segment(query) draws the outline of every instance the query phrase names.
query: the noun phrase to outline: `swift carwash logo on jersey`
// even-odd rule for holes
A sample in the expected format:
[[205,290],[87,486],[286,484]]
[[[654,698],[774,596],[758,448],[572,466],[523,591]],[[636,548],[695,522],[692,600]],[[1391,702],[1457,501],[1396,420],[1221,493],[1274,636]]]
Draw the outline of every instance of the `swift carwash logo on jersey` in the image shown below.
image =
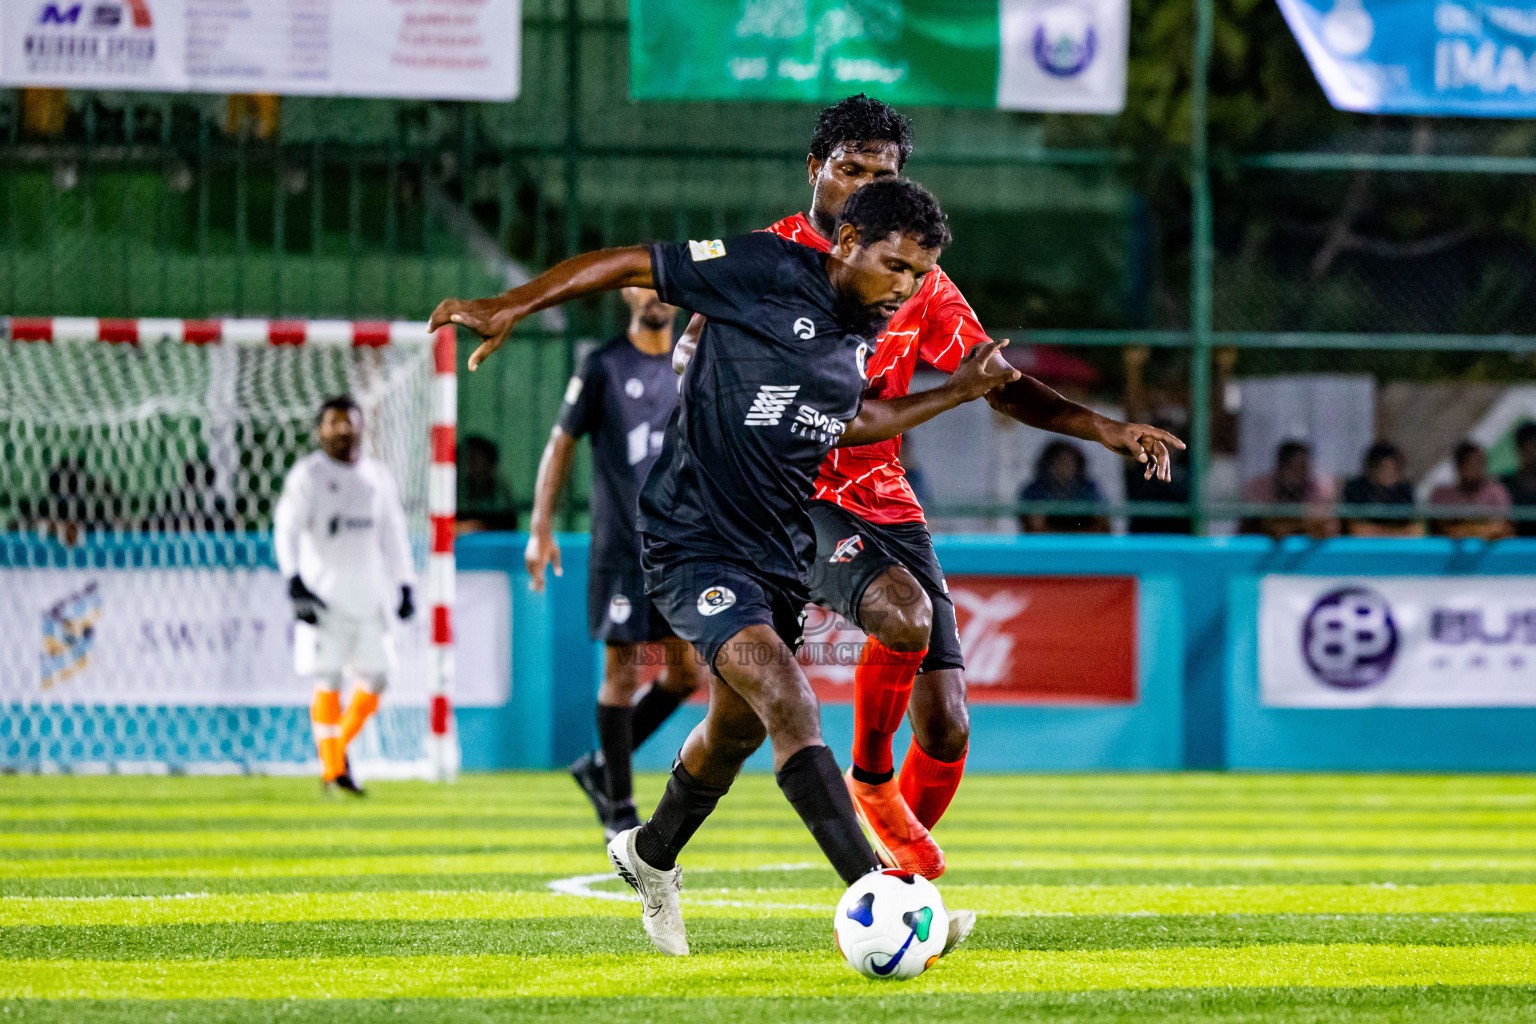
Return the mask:
[[21,45],[27,73],[46,75],[101,75],[129,77],[148,74],[154,67],[157,50],[154,19],[148,0],[98,0],[94,2],[41,2]]
[[41,688],[47,690],[74,677],[88,666],[95,646],[95,631],[103,612],[103,601],[97,584],[93,581],[50,606],[42,616],[42,635],[40,655],[40,672]]
[[762,385],[754,399],[744,421],[745,426],[774,426],[779,423],[785,411],[800,389],[800,385]]
[[807,405],[801,404],[798,409],[796,417],[790,427],[792,435],[815,441],[820,444],[831,445],[846,431],[846,423],[819,411]]

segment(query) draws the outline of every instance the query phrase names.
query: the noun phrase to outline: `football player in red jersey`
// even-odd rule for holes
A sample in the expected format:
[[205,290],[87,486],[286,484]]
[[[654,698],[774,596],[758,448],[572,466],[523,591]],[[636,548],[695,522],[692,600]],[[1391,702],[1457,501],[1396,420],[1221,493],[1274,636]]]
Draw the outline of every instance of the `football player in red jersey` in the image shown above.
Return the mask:
[[[813,600],[855,623],[869,635],[855,674],[855,733],[848,784],[856,808],[886,862],[933,878],[945,871],[942,852],[929,834],[948,806],[961,780],[970,737],[962,658],[953,605],[920,506],[899,462],[901,437],[875,444],[833,450],[821,467],[810,509],[818,547],[808,577]],[[813,192],[809,216],[797,212],[766,230],[824,252],[845,200],[864,184],[898,176],[912,148],[909,120],[886,104],[861,94],[828,107],[818,118],[806,163]],[[940,267],[933,268],[914,295],[894,315],[867,364],[867,399],[906,396],[918,362],[952,374],[967,350],[989,340],[965,298]],[[1170,446],[1185,447],[1176,437],[1152,426],[1115,421],[1067,399],[1027,375],[986,395],[995,409],[1027,425],[1098,443],[1145,464],[1147,477],[1170,478]],[[903,716],[909,714],[914,738],[896,779],[891,742]],[[684,373],[704,320],[696,315],[674,351],[674,369]]]

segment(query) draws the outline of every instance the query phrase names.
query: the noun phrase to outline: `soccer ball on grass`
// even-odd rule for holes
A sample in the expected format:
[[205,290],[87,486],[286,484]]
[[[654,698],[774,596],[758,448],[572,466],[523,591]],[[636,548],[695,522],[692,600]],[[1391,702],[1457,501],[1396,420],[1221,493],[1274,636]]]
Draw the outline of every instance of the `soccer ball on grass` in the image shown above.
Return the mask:
[[918,976],[941,955],[947,938],[948,917],[940,892],[925,878],[905,871],[890,869],[871,872],[850,885],[835,910],[834,931],[840,951],[853,969],[873,979],[910,978]]

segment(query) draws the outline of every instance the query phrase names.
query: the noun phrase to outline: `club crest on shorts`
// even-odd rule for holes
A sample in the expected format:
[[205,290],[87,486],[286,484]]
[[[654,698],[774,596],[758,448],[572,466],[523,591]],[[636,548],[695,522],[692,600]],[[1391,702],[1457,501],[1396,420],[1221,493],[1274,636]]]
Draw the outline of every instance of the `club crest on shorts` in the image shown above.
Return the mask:
[[625,596],[620,594],[612,596],[608,609],[608,619],[616,624],[624,624],[631,616],[633,608],[631,601]]
[[864,543],[858,533],[839,541],[828,560],[829,563],[847,563],[855,559],[864,550]]
[[713,586],[704,590],[700,595],[697,602],[697,611],[704,616],[712,616],[721,612],[733,605],[736,601],[736,596],[732,590],[723,586]]

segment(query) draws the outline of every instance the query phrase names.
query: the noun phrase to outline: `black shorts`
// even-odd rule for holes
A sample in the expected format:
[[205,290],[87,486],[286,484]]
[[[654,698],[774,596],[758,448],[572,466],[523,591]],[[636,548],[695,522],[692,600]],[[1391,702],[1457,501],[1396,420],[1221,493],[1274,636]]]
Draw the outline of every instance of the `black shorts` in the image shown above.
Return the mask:
[[609,644],[630,645],[660,641],[674,635],[666,620],[647,596],[640,566],[636,564],[622,569],[594,566],[589,570],[588,603],[589,630],[592,638]]
[[899,565],[909,570],[928,595],[933,610],[930,644],[918,672],[964,668],[954,607],[926,525],[921,523],[877,524],[869,522],[831,502],[814,499],[807,504],[816,534],[816,554],[808,577],[812,602],[831,610],[864,629],[857,612],[868,586],[888,568]]
[[666,619],[675,634],[693,645],[713,672],[718,652],[741,631],[753,625],[769,625],[792,651],[798,650],[801,642],[805,608],[809,598],[802,583],[759,572],[747,564],[715,557],[699,557],[665,542],[646,539],[643,559],[647,594]]

